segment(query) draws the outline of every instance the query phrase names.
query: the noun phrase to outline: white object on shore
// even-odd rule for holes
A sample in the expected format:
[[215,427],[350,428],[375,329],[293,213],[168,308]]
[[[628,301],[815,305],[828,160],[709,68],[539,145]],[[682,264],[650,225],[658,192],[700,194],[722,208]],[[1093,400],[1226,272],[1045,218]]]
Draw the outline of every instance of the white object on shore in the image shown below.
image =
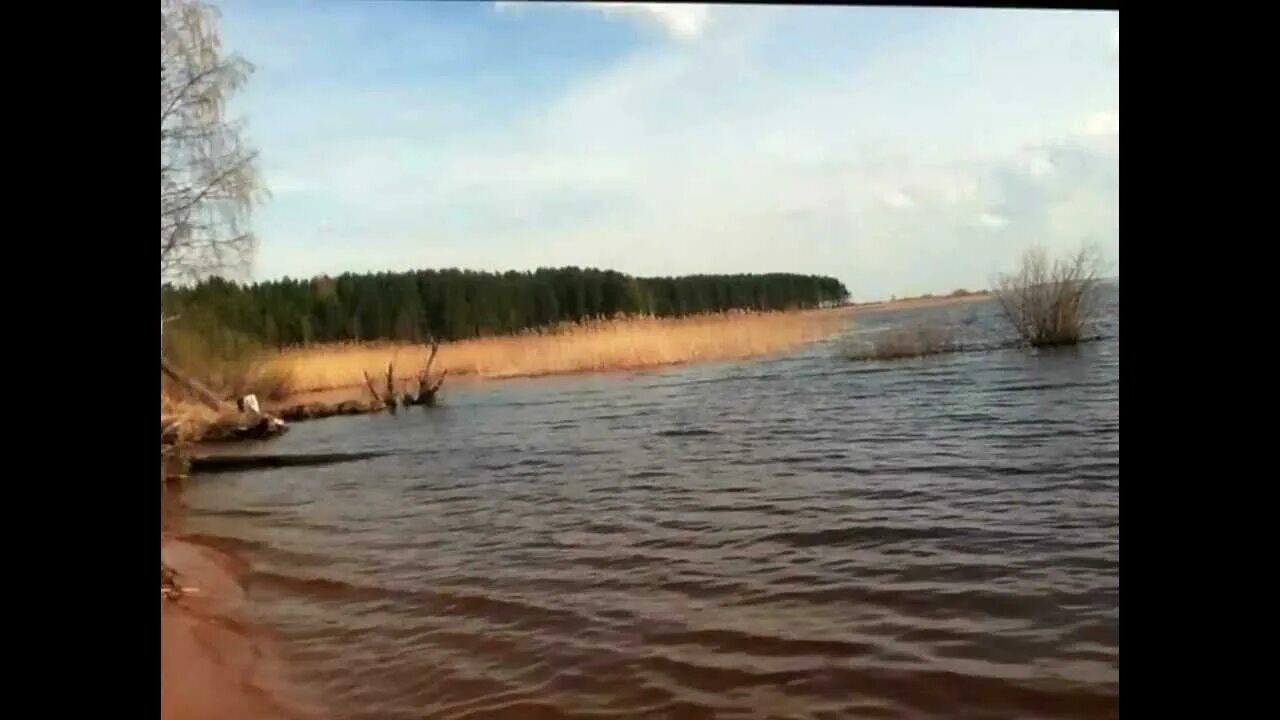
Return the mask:
[[247,411],[257,415],[261,415],[260,407],[255,394],[248,394],[242,398],[240,403],[242,411]]

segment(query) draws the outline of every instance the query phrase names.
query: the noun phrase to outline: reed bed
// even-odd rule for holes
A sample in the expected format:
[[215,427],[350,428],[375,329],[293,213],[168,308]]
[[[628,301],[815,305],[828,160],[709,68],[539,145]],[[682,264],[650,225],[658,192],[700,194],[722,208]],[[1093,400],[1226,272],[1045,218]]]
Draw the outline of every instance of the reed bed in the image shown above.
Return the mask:
[[[708,314],[681,318],[634,317],[567,325],[508,336],[487,337],[442,344],[432,372],[447,371],[450,377],[506,378],[598,371],[634,370],[673,364],[750,358],[783,352],[837,333],[848,321],[847,315],[834,309],[793,312]],[[289,395],[363,386],[363,373],[375,378],[385,376],[388,363],[393,363],[398,381],[410,379],[424,366],[430,349],[423,344],[333,344],[286,350],[263,359],[257,371],[271,379],[277,395],[287,386]]]

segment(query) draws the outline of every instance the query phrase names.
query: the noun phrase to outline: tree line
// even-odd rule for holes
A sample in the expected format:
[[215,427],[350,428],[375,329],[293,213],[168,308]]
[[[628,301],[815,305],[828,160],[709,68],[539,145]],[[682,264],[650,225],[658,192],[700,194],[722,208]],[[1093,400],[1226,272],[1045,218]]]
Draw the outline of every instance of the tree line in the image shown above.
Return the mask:
[[822,276],[779,273],[638,278],[612,271],[570,267],[523,272],[490,273],[452,269],[396,273],[351,274],[302,280],[287,279],[243,285],[214,276],[189,286],[162,285],[162,306],[191,329],[201,325],[205,332],[223,333],[275,347],[324,342],[393,340],[417,342],[432,336],[445,341],[512,333],[564,323],[631,315],[669,317],[733,310],[767,311],[815,308],[845,301],[849,292],[839,280]]

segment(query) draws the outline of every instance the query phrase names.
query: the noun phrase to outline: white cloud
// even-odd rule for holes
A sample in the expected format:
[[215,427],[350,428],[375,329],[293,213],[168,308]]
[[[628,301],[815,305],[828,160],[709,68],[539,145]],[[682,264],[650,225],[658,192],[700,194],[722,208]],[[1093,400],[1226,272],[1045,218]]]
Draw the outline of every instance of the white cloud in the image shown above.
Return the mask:
[[1045,155],[1041,153],[1034,153],[1027,158],[1026,165],[1028,173],[1033,177],[1039,178],[1046,177],[1053,174],[1056,169],[1052,161]]
[[1118,110],[1096,112],[1080,123],[1077,129],[1078,134],[1089,136],[1103,136],[1118,135],[1119,127],[1119,117]]
[[592,2],[586,2],[581,5],[593,8],[607,15],[627,17],[657,24],[673,37],[684,40],[694,39],[702,35],[707,26],[710,8],[704,4]]
[[498,13],[503,13],[518,14],[532,4],[526,0],[496,0],[493,4],[494,11]]
[[912,207],[914,203],[911,197],[901,190],[894,190],[885,194],[881,199],[884,204],[890,207],[902,209]]
[[1003,228],[1008,224],[1008,220],[1004,216],[990,212],[983,212],[978,215],[977,221],[980,226],[995,229]]
[[678,3],[587,2],[558,3],[554,2],[538,3],[499,0],[493,4],[495,11],[501,13],[518,13],[530,7],[541,7],[558,6],[573,9],[587,9],[612,17],[631,19],[642,24],[655,25],[674,38],[681,40],[691,40],[700,37],[707,27],[710,16],[710,7],[704,4]]

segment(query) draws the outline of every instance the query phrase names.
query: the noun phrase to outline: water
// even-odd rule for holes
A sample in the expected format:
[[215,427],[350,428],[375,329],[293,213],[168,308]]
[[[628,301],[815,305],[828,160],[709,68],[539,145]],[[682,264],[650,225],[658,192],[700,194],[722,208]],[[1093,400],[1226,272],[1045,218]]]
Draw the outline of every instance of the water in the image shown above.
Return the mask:
[[[339,718],[640,717],[689,718],[1009,718],[1118,716],[1119,429],[1118,284],[1106,292],[1101,341],[1050,353],[1001,350],[886,363],[842,361],[833,342],[769,361],[698,366],[651,373],[502,382],[447,392],[439,409],[302,423],[271,447],[276,452],[391,451],[386,457],[342,465],[214,476],[194,482],[184,496],[187,529],[242,555],[253,568],[245,579],[256,618],[276,629],[297,678],[320,692]],[[998,332],[993,303],[968,303],[930,310],[861,317],[858,333],[931,315],[978,334]]]

